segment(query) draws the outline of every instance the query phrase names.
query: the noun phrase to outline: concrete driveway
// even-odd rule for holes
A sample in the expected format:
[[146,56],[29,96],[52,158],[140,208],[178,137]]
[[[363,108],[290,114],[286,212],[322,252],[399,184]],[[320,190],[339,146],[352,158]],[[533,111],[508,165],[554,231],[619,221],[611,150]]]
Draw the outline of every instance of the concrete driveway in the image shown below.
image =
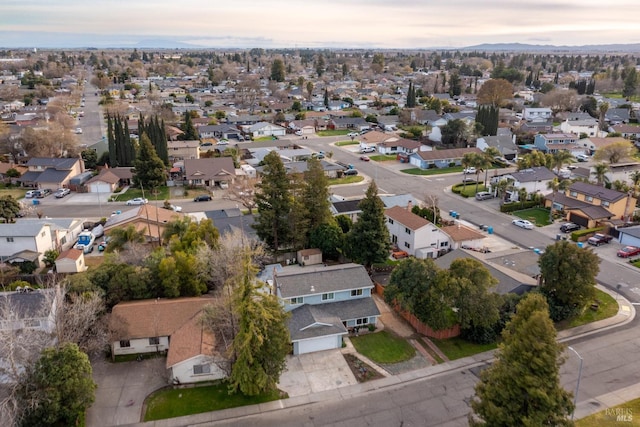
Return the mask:
[[290,397],[301,396],[357,384],[357,381],[339,349],[335,349],[294,356],[287,356],[287,366],[280,378],[278,388],[288,393]]
[[102,360],[92,363],[94,380],[98,386],[95,397],[95,402],[87,412],[86,417],[86,427],[102,427],[136,423],[141,420],[144,399],[152,392],[167,385],[165,358],[162,357],[135,362],[112,363]]

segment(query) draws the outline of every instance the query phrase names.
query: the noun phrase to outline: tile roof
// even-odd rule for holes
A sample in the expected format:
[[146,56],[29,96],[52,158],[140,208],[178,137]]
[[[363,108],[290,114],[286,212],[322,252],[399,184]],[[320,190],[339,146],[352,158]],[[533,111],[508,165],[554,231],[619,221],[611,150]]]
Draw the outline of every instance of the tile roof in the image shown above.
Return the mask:
[[406,227],[412,230],[417,230],[430,224],[432,224],[429,221],[415,214],[403,207],[397,206],[385,210],[385,216],[394,220],[400,223]]
[[366,288],[372,288],[373,284],[368,274],[363,266],[356,264],[351,263],[332,266],[306,267],[302,270],[296,270],[291,272],[285,271],[275,275],[275,281],[280,292],[281,297],[286,299],[293,297],[315,295],[330,292]]

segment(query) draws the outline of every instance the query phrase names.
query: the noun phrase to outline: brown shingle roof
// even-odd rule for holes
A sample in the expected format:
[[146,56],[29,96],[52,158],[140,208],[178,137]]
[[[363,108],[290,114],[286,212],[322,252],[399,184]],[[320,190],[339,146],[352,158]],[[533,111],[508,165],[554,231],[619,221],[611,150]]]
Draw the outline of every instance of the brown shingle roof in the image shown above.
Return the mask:
[[120,178],[116,174],[112,172],[112,169],[103,169],[100,174],[90,179],[87,184],[95,182],[105,182],[111,184],[115,184],[119,182]]
[[440,228],[443,232],[450,236],[453,241],[458,242],[473,240],[481,239],[487,237],[481,233],[474,230],[466,226],[460,224],[458,225],[447,226]]
[[416,154],[424,160],[431,160],[454,159],[458,159],[464,157],[465,154],[469,153],[473,153],[482,154],[482,152],[479,148],[473,147],[471,148],[461,148],[449,149],[426,151],[418,151]]
[[77,260],[81,257],[83,253],[82,251],[78,249],[71,248],[65,251],[64,251],[58,256],[57,260],[65,259],[65,258],[73,260]]
[[112,329],[120,335],[115,339],[131,339],[166,336],[170,336],[189,321],[201,311],[203,306],[213,301],[213,297],[203,296],[199,297],[168,299],[159,299],[121,302],[113,307],[111,321]]
[[390,218],[400,223],[406,227],[412,230],[416,230],[421,228],[431,223],[429,221],[411,212],[405,208],[399,206],[395,206],[386,210],[385,211],[385,215]]
[[207,331],[200,321],[200,317],[199,312],[172,333],[166,361],[166,369],[170,368],[176,364],[191,358],[202,354],[207,355],[212,355],[215,344],[215,339],[213,335]]

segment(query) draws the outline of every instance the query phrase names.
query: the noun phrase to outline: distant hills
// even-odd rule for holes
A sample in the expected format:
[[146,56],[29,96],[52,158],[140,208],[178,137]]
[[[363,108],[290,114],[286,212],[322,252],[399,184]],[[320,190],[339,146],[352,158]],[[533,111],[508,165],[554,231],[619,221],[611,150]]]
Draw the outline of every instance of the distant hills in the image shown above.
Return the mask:
[[557,53],[640,53],[640,43],[630,44],[614,44],[592,45],[569,46],[565,45],[558,46],[554,45],[522,44],[523,43],[486,43],[457,49],[460,50],[469,50],[501,52],[534,52]]

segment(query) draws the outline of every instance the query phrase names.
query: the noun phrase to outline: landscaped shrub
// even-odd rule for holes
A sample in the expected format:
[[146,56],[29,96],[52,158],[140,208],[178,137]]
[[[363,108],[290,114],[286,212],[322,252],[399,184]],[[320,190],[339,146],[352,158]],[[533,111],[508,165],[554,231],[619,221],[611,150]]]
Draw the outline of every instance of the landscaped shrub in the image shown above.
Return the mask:
[[575,242],[578,242],[580,237],[587,236],[591,234],[594,234],[603,230],[603,227],[599,227],[595,228],[581,230],[578,230],[571,233],[571,240]]
[[540,206],[540,202],[535,200],[534,201],[516,202],[505,203],[500,206],[500,211],[504,213],[509,213],[514,211],[526,209]]

